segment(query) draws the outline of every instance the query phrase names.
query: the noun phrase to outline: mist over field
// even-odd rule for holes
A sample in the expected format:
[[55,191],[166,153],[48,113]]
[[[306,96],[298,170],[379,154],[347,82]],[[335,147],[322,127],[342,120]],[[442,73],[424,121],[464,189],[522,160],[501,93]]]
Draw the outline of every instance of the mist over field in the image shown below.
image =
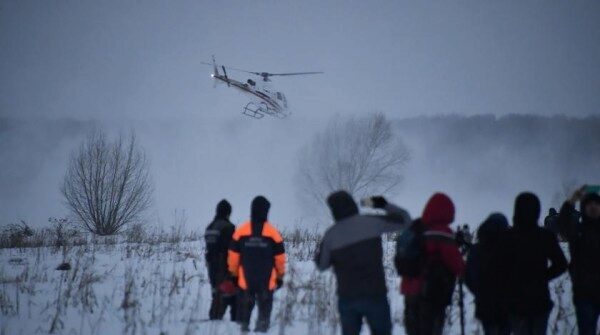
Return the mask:
[[[0,118],[0,225],[23,220],[36,228],[48,225],[47,217],[65,217],[69,215],[59,190],[71,151],[77,148],[89,132],[96,128],[105,130],[112,137],[134,130],[151,163],[150,170],[155,185],[153,205],[146,214],[146,223],[167,229],[172,225],[185,223],[187,229],[202,230],[213,216],[215,204],[222,198],[228,198],[233,204],[233,222],[240,223],[248,218],[250,201],[257,194],[265,194],[273,203],[270,219],[282,228],[300,227],[321,229],[331,224],[327,218],[315,218],[311,208],[306,208],[298,196],[299,188],[294,177],[302,161],[298,153],[328,123],[326,118],[305,118],[296,115],[286,120],[253,120],[234,116],[217,119],[186,119],[103,121],[81,121],[69,118],[57,119],[30,119]],[[419,216],[426,200],[435,191],[447,192],[457,204],[457,222],[477,225],[491,211],[500,211],[511,217],[513,199],[519,191],[532,190],[540,195],[544,211],[562,201],[564,190],[579,183],[600,183],[600,117],[574,118],[524,115],[494,116],[444,116],[401,118],[387,116],[392,121],[395,134],[403,140],[410,152],[411,159],[405,167],[403,183],[391,199],[409,210],[414,217]]]

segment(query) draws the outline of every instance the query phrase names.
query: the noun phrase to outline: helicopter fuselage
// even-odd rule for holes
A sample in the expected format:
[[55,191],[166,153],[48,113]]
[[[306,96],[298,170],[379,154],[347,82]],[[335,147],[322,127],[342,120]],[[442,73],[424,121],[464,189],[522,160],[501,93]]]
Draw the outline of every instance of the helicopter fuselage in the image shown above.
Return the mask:
[[268,109],[272,110],[272,112],[279,113],[285,111],[287,108],[287,101],[284,94],[280,92],[272,92],[264,88],[257,87],[255,82],[250,79],[245,83],[232,79],[227,76],[219,74],[210,74],[214,79],[222,82],[231,87],[232,86],[243,92],[251,95],[266,105]]
[[270,81],[269,77],[276,76],[292,76],[314,74],[319,74],[324,72],[296,72],[280,73],[258,72],[249,71],[230,67],[228,68],[236,71],[248,73],[263,78],[260,87],[253,79],[247,79],[246,83],[228,77],[226,66],[220,65],[221,73],[213,55],[212,59],[212,63],[200,62],[205,65],[212,65],[213,69],[212,78],[218,82],[222,82],[243,92],[252,96],[254,99],[243,108],[242,114],[259,119],[267,115],[280,118],[284,118],[290,115],[287,100],[284,94],[278,91],[271,91],[266,83]]

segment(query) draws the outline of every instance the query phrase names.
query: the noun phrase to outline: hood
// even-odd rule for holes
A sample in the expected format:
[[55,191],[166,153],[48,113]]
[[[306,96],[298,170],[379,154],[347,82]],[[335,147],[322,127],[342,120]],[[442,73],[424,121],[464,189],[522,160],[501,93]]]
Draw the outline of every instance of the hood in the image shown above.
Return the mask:
[[232,208],[230,204],[227,200],[223,199],[217,205],[216,209],[215,220],[220,219],[228,219],[232,211]]
[[477,234],[478,240],[482,245],[493,243],[505,232],[509,230],[509,224],[507,218],[503,214],[499,213],[493,213],[482,223],[478,229]]
[[352,216],[357,215],[359,211],[356,203],[350,194],[346,191],[338,191],[333,193],[328,196],[327,201],[333,216],[336,222]]
[[589,193],[585,195],[581,201],[580,206],[580,211],[583,223],[587,223],[591,221],[592,220],[586,216],[585,209],[586,205],[590,203],[591,202],[595,202],[600,203],[600,194],[596,193]]
[[446,194],[442,193],[435,193],[429,200],[426,205],[423,211],[422,216],[422,221],[425,226],[429,226],[433,225],[438,224],[448,225],[454,221],[455,212],[455,208],[453,202]]
[[523,192],[516,197],[514,208],[514,213],[513,218],[514,226],[519,228],[528,227],[533,227],[537,226],[540,214],[540,209],[541,207],[539,198],[535,194],[528,192]]
[[251,206],[251,218],[252,230],[253,234],[262,234],[262,228],[268,216],[268,212],[270,208],[270,202],[263,196],[258,196],[253,199]]

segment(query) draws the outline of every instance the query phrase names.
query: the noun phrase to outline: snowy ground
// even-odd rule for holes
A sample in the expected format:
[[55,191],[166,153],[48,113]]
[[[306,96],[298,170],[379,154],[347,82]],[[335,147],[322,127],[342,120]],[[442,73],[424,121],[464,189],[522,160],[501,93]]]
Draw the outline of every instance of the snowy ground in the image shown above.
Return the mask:
[[[151,244],[145,243],[91,244],[64,249],[47,247],[0,250],[0,334],[215,334],[236,334],[240,332],[237,325],[229,321],[207,321],[210,293],[203,257],[203,241]],[[276,292],[270,334],[328,334],[339,333],[336,312],[335,283],[330,273],[322,274],[316,272],[311,260],[316,243],[313,239],[296,238],[289,238],[286,246],[289,258],[285,286]],[[548,333],[569,335],[574,327],[574,323],[567,275],[553,283],[553,296],[558,292],[561,301],[553,311]],[[395,334],[404,334],[402,323],[402,299],[398,292],[399,278],[395,275],[391,262],[394,244],[386,241],[386,268]],[[472,315],[472,296],[466,295],[467,334],[482,334]],[[447,334],[459,334],[458,312],[455,304],[449,312]],[[66,259],[73,267],[68,271],[58,271],[54,269]]]

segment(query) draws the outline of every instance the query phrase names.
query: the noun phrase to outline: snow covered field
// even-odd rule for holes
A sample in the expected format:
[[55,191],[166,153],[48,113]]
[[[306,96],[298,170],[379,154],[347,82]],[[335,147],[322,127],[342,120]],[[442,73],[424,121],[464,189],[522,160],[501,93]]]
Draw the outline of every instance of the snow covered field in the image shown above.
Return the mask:
[[[204,242],[200,241],[151,243],[92,243],[64,248],[51,247],[0,249],[0,334],[236,334],[240,331],[237,325],[229,321],[207,321],[210,298],[210,290],[203,255]],[[312,262],[312,255],[316,245],[316,237],[297,234],[287,234],[286,246],[288,255],[287,272],[285,286],[275,294],[270,334],[328,334],[339,333],[336,313],[335,282],[330,272],[323,274],[317,272]],[[549,327],[549,334],[569,334],[573,332],[574,322],[568,276],[564,276],[554,282],[552,291],[556,302],[556,292],[560,301],[554,308]],[[385,241],[385,262],[395,334],[405,334],[402,325],[403,301],[397,290],[399,282],[391,261],[394,248],[393,242]],[[472,316],[472,296],[466,294],[467,334],[483,334]],[[454,304],[449,311],[447,334],[459,334],[458,304]],[[55,268],[64,261],[68,261],[72,267],[70,271],[59,271]]]

